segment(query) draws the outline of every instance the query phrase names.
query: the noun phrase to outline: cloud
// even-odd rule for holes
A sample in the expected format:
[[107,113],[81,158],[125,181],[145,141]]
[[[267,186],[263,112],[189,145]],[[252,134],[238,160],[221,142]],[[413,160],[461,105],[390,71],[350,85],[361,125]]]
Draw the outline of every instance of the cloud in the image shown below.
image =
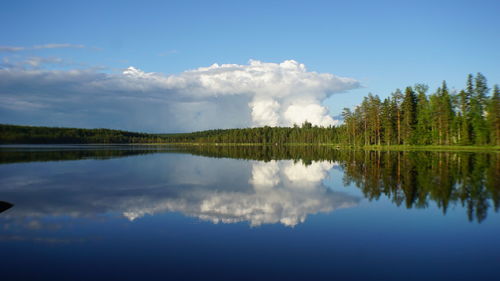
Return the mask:
[[27,66],[35,68],[50,64],[59,65],[68,64],[62,58],[54,57],[46,57],[32,56],[20,61],[10,62],[9,58],[4,58],[4,65],[7,65],[11,67],[25,67]]
[[326,161],[320,162],[314,162],[307,166],[305,165],[297,165],[292,162],[288,162],[284,169],[284,173],[291,182],[300,184],[300,186],[307,186],[307,183],[316,183],[324,179],[327,175],[327,173],[334,165],[333,163]]
[[288,107],[284,113],[284,118],[289,121],[288,123],[298,124],[302,124],[306,120],[316,125],[323,126],[336,125],[337,121],[332,118],[328,113],[327,109],[319,104],[313,104],[302,105],[297,105],[293,104]]
[[258,162],[253,164],[252,169],[252,176],[249,182],[253,185],[256,190],[270,188],[274,187],[280,183],[280,179],[278,174],[280,170],[279,166],[277,161],[272,161],[268,162]]
[[26,50],[26,48],[24,47],[8,46],[0,46],[0,52],[14,52]]
[[[17,99],[19,104],[23,102],[40,105],[30,116],[24,111],[22,115],[17,112],[0,112],[11,119],[2,121],[19,123],[25,119],[37,120],[44,125],[75,126],[74,122],[85,127],[109,127],[145,131],[187,131],[204,129],[255,126],[290,126],[308,121],[316,125],[327,126],[335,124],[335,120],[330,116],[327,108],[321,103],[333,94],[359,87],[359,82],[353,79],[340,77],[327,73],[308,72],[304,65],[292,60],[285,61],[281,63],[269,63],[252,60],[247,65],[225,64],[199,68],[172,75],[142,71],[134,67],[127,68],[122,73],[110,74],[91,69],[69,70],[53,70],[8,68],[0,69],[0,101]],[[35,66],[45,61],[26,62]]]
[[82,49],[80,48],[85,48],[85,46],[80,44],[62,44],[52,43],[50,44],[36,45],[31,48],[34,49],[45,49],[64,48],[77,48]]
[[0,52],[16,52],[30,50],[50,49],[63,48],[79,48],[77,49],[85,48],[85,46],[80,44],[74,44],[62,43],[64,44],[56,43],[50,43],[48,44],[36,45],[27,47],[19,46],[0,46]]

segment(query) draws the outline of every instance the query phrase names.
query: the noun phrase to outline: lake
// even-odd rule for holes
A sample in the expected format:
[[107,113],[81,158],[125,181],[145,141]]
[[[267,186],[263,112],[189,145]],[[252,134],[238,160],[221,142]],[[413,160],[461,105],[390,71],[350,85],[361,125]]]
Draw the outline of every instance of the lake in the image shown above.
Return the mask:
[[500,152],[435,152],[417,151],[394,152],[339,150],[324,146],[186,146],[182,147],[128,146],[1,146],[0,154],[0,239],[2,280],[292,280],[494,280],[499,277],[500,252]]

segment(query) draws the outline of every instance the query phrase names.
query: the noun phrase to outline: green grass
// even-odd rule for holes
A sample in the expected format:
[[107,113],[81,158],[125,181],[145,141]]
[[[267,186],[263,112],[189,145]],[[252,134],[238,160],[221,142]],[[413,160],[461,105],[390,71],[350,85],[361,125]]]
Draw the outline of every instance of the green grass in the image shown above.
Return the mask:
[[[470,146],[450,145],[379,145],[357,146],[353,146],[340,144],[326,143],[286,143],[282,144],[277,144],[277,146],[285,145],[286,146],[330,146],[335,148],[344,149],[374,150],[401,151],[473,151],[500,151],[500,146],[476,146],[468,145]],[[178,145],[185,146],[276,146],[276,144],[268,143],[215,143],[193,142],[184,142],[182,143],[155,143],[133,144],[136,145],[149,145],[172,146]]]
[[405,151],[425,150],[429,151],[436,150],[442,151],[444,150],[457,151],[500,151],[500,146],[479,146],[481,145],[472,146],[448,145],[372,145],[368,146],[359,147],[360,149],[377,150],[382,150]]

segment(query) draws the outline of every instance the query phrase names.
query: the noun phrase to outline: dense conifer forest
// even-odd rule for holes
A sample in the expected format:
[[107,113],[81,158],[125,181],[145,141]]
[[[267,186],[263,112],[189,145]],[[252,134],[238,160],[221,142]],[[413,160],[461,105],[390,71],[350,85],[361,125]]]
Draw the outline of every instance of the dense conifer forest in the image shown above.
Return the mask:
[[346,108],[343,112],[344,122],[341,135],[347,138],[347,143],[358,145],[494,145],[500,145],[500,91],[498,85],[494,86],[491,95],[486,78],[479,72],[476,76],[468,75],[465,88],[457,92],[449,90],[445,81],[434,93],[428,95],[429,87],[423,84],[418,84],[412,87],[406,87],[404,91],[398,89],[382,101],[378,96],[369,94],[363,101],[361,105],[352,110]]
[[342,114],[344,121],[340,126],[321,127],[315,126],[308,122],[290,127],[268,127],[212,130],[190,133],[168,134],[150,134],[104,129],[87,129],[40,127],[8,125],[0,125],[0,144],[82,144],[99,143],[103,144],[118,143],[193,143],[288,144],[297,143],[320,144],[332,144],[354,146],[389,145],[480,145],[500,146],[500,90],[497,84],[490,90],[485,77],[480,72],[474,76],[469,73],[463,90],[449,90],[445,80],[437,90],[429,94],[429,87],[423,84],[408,86],[403,90],[397,89],[388,97],[382,100],[376,95],[368,94],[360,105],[353,109],[345,108]]

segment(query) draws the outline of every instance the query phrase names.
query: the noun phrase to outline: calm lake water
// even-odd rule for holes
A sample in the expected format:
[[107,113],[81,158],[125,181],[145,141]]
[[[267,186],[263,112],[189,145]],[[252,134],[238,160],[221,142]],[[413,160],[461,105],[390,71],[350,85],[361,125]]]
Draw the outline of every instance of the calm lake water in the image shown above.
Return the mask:
[[1,280],[367,280],[499,280],[500,270],[500,153],[341,151],[326,147],[214,147],[50,146],[4,147],[0,148],[0,264]]

